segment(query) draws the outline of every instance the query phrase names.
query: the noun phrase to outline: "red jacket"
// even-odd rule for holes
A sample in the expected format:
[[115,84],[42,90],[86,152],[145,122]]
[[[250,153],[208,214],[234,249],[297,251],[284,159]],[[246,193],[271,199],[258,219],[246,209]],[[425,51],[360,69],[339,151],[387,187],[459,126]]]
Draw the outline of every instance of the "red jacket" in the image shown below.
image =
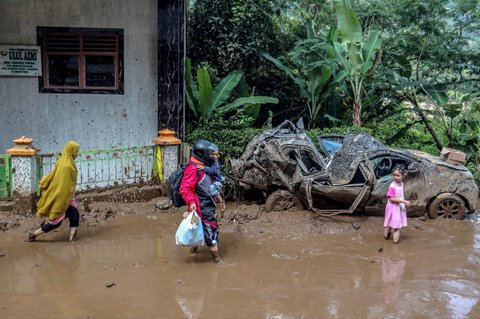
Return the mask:
[[[198,181],[197,178],[197,168],[194,162],[191,160],[188,166],[185,168],[183,177],[180,186],[180,193],[185,202],[189,207],[192,203],[196,203],[196,210],[199,217],[202,217],[202,214],[200,206],[200,202],[195,190]],[[200,180],[204,175],[204,171],[199,169],[200,173]]]

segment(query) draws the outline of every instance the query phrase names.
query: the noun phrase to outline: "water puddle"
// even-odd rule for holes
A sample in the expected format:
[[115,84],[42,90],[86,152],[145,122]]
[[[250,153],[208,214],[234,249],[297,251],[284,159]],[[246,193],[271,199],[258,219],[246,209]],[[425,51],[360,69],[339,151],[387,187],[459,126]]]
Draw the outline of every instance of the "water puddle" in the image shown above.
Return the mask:
[[[438,220],[422,222],[412,219],[408,228],[403,231],[401,243],[397,245],[383,239],[382,218],[357,218],[358,230],[350,227],[351,219],[325,221],[313,220],[304,211],[279,215],[265,215],[250,223],[245,221],[239,225],[225,221],[221,234],[221,253],[225,263],[214,265],[206,248],[202,247],[197,255],[190,256],[188,248],[175,246],[174,234],[182,213],[153,216],[137,215],[117,217],[97,226],[80,228],[78,241],[72,244],[66,242],[67,228],[64,224],[59,232],[48,235],[33,243],[23,243],[23,233],[0,233],[0,318],[266,318],[271,319],[302,318],[479,318],[480,277],[478,273],[480,238],[480,219],[465,221]],[[273,224],[277,231],[268,231]],[[318,228],[312,228],[312,223],[318,224]],[[298,224],[291,222],[297,217]]]

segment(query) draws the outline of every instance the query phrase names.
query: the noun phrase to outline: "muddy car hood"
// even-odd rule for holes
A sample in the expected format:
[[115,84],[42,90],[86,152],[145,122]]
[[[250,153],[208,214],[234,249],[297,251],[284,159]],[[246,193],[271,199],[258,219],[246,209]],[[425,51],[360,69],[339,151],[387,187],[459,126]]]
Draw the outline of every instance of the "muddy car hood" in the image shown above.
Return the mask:
[[[313,179],[325,176],[327,168],[323,158],[311,140],[303,131],[298,129],[290,122],[287,121],[275,129],[268,130],[254,137],[248,145],[240,158],[231,161],[232,172],[235,177],[241,186],[247,189],[253,189],[266,190],[272,187],[283,187],[292,191],[307,177]],[[289,152],[293,152],[297,150],[308,152],[316,167],[307,173],[302,172],[302,168],[297,161],[289,156]]]

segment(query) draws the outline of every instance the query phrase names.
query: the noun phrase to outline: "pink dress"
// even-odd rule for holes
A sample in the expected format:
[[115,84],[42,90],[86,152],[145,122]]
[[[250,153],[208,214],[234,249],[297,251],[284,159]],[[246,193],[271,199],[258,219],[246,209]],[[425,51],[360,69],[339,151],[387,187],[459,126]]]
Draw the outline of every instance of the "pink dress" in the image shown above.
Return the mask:
[[[389,199],[386,206],[385,213],[384,227],[390,227],[396,229],[402,228],[407,226],[407,219],[406,210],[405,206],[393,203]],[[389,187],[388,191],[386,195],[389,198],[393,197],[401,199],[404,199],[403,183],[398,184],[394,182],[392,182]]]

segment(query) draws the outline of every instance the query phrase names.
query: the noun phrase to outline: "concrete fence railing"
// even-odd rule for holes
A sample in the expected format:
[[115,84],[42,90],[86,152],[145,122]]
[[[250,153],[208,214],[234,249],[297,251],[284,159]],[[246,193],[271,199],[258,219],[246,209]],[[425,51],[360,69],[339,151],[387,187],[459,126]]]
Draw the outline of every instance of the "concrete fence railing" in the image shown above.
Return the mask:
[[[125,148],[117,148],[98,150],[81,151],[75,161],[78,169],[77,184],[77,190],[81,191],[91,189],[142,183],[153,180],[154,174],[154,166],[156,153],[155,146],[148,146]],[[40,159],[40,172],[39,179],[49,173],[55,164],[59,154],[49,153],[51,154],[36,154]]]
[[[145,183],[151,181],[161,184],[178,168],[181,141],[174,137],[174,132],[167,129],[159,131],[159,136],[152,139],[152,145],[131,147],[80,151],[76,160],[78,172],[77,181],[77,191],[81,191],[120,186]],[[0,155],[0,199],[6,199],[15,201],[15,209],[22,212],[34,209],[36,200],[40,196],[39,183],[42,177],[48,174],[54,166],[60,153],[40,154],[39,150],[32,145],[32,139],[24,136],[14,141],[16,146],[7,150],[7,155]]]

